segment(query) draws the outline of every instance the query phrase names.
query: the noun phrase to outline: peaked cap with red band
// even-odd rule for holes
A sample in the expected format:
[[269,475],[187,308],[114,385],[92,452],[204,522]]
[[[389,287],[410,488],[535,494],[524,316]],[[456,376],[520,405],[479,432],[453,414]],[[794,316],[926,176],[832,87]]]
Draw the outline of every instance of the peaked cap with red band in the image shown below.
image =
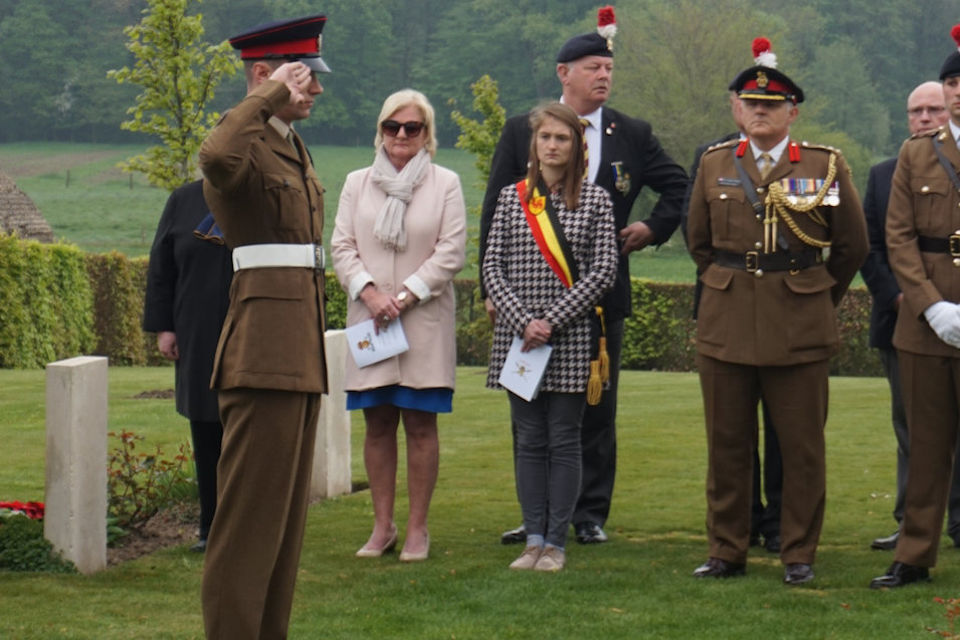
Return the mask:
[[246,60],[275,59],[301,62],[316,72],[329,73],[330,69],[320,56],[322,38],[321,33],[326,23],[326,15],[321,14],[289,20],[275,21],[259,25],[229,39],[230,44],[241,52],[241,59]]
[[755,65],[739,73],[730,84],[728,88],[732,91],[736,91],[741,98],[781,101],[789,100],[796,104],[803,102],[804,96],[803,90],[785,74],[778,70],[776,56],[772,51],[770,41],[763,37],[754,39],[752,47],[755,61]]
[[557,56],[557,63],[567,63],[588,56],[613,57],[613,38],[616,34],[617,28],[613,6],[608,6],[598,9],[598,21],[597,32],[575,36],[567,41],[561,48]]
[[952,52],[945,60],[941,68],[939,78],[942,81],[949,77],[960,75],[960,24],[953,26],[951,32],[951,36],[959,48]]

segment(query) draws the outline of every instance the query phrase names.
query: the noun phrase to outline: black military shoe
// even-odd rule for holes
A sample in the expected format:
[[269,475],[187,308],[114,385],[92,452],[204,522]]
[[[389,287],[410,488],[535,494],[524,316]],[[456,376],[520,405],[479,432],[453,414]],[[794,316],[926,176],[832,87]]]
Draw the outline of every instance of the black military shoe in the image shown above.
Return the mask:
[[814,577],[814,573],[810,564],[802,563],[790,563],[785,566],[784,583],[791,586],[805,583],[811,581]]
[[720,578],[724,578],[745,575],[745,564],[728,562],[718,558],[710,557],[707,562],[696,568],[692,575],[697,578],[705,578],[709,577]]
[[765,536],[764,539],[764,547],[768,552],[775,553],[779,553],[781,549],[781,540],[779,534],[773,534],[775,535]]
[[900,533],[899,529],[891,535],[874,539],[871,543],[871,548],[877,550],[892,550],[896,548]]
[[506,545],[511,544],[518,544],[526,542],[526,533],[524,525],[522,523],[519,527],[504,532],[501,536],[501,543]]
[[911,583],[923,581],[926,582],[930,580],[928,568],[911,565],[899,562],[894,562],[888,569],[885,575],[874,578],[870,584],[870,588],[874,589],[887,588],[897,588]]
[[607,542],[608,538],[600,526],[589,522],[585,522],[575,525],[576,541],[581,544],[595,544]]

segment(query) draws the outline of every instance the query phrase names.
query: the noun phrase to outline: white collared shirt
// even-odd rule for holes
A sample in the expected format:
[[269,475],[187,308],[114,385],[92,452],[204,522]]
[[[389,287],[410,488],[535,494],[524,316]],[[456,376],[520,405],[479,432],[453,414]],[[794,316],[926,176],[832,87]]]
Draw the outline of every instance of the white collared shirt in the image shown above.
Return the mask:
[[[586,140],[588,152],[588,182],[595,183],[600,165],[602,137],[601,135],[602,123],[602,106],[591,113],[577,116],[580,118],[588,121],[590,125],[585,127],[584,136]],[[559,101],[564,103],[562,95]]]
[[770,155],[773,163],[770,168],[777,165],[789,141],[789,135],[787,135],[776,145],[771,149],[765,152],[759,149],[751,139],[750,142],[750,146],[754,159],[758,161],[762,153],[766,153]]

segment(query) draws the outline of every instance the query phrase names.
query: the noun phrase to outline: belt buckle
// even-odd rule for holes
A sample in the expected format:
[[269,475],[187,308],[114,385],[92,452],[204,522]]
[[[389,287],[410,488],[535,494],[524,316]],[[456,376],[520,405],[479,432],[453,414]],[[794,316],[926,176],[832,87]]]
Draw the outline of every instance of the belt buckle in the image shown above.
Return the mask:
[[325,255],[324,248],[321,244],[314,245],[314,270],[317,275],[322,275],[325,270]]
[[954,234],[948,236],[948,241],[949,253],[954,257],[960,257],[960,234]]
[[759,267],[759,251],[749,251],[745,253],[745,271],[752,273],[758,271]]

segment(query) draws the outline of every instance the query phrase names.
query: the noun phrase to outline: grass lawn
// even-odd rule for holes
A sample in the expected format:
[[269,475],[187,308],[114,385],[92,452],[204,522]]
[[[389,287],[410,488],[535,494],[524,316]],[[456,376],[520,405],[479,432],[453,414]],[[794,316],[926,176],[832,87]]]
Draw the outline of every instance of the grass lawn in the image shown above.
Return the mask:
[[[797,588],[784,587],[779,559],[761,550],[751,554],[746,578],[698,581],[688,575],[705,558],[704,509],[705,440],[697,377],[693,374],[623,371],[621,382],[618,479],[607,544],[583,547],[570,541],[567,569],[557,575],[509,572],[507,565],[521,550],[499,545],[499,533],[520,521],[513,483],[506,398],[483,388],[484,370],[460,367],[453,414],[441,417],[441,470],[431,513],[432,552],[429,562],[405,567],[393,554],[380,559],[358,560],[352,554],[366,539],[373,520],[369,491],[320,502],[310,509],[290,636],[296,638],[925,638],[927,626],[947,628],[942,608],[932,598],[958,596],[960,551],[945,545],[932,583],[889,592],[870,591],[866,584],[891,562],[891,554],[868,549],[871,538],[892,532],[895,444],[890,425],[886,382],[881,378],[838,378],[831,380],[831,409],[827,428],[828,500],[814,582]],[[199,592],[202,559],[180,546],[91,576],[61,576],[0,573],[0,638],[33,639],[202,638]],[[44,372],[2,370],[0,376],[0,495],[1,499],[42,500],[44,441]],[[171,400],[133,400],[139,391],[172,387],[173,369],[110,369],[110,429],[130,428],[170,451],[189,434],[186,421],[175,414]],[[353,480],[365,480],[361,458],[362,422],[354,415]],[[407,496],[400,478],[397,519],[402,533]]]

